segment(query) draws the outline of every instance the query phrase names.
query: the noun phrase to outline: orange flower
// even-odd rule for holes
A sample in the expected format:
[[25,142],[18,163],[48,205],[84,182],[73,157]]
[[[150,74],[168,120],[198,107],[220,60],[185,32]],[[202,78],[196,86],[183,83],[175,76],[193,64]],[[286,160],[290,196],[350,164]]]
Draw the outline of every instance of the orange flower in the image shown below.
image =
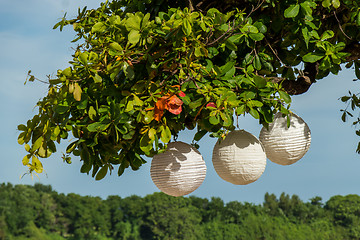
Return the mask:
[[176,115],[180,114],[182,111],[182,106],[183,102],[175,95],[174,95],[170,97],[170,95],[165,95],[157,100],[154,110],[155,114],[154,113],[154,118],[156,121],[160,121],[164,113],[164,110],[167,110]]
[[183,102],[175,95],[173,95],[169,100],[167,104],[168,110],[172,113],[176,115],[180,114],[182,110],[182,106]]
[[167,101],[168,97],[166,96],[159,98],[155,105],[155,110],[154,108],[155,113],[154,117],[156,121],[160,121],[162,116],[163,116],[165,108],[166,110],[167,108]]

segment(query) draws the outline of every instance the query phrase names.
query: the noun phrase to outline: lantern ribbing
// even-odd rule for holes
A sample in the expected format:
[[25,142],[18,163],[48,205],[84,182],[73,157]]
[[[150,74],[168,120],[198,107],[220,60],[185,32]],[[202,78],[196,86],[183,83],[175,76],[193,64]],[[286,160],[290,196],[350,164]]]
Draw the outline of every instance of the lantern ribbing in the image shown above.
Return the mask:
[[213,157],[212,159],[214,167],[218,175],[224,180],[237,185],[245,185],[254,182],[261,176],[265,169],[266,165],[266,156],[261,143],[255,136],[243,130],[236,130],[229,133],[224,140],[219,139],[216,144],[213,151]]
[[176,196],[181,196],[189,194],[198,188],[204,180],[206,175],[206,165],[199,151],[190,145],[182,142],[173,142],[168,144],[167,150],[163,153],[154,156],[151,165],[150,174],[155,185],[163,192],[169,195]]
[[284,118],[280,112],[275,115],[274,121],[270,123],[268,129],[264,127],[262,129],[259,136],[260,141],[262,142],[266,152],[267,158],[273,162],[282,165],[289,165],[294,163],[301,159],[305,155],[309,148],[311,143],[311,134],[310,130],[308,126],[304,121],[304,120],[295,114],[290,115],[290,128],[287,127],[287,120],[285,116]]

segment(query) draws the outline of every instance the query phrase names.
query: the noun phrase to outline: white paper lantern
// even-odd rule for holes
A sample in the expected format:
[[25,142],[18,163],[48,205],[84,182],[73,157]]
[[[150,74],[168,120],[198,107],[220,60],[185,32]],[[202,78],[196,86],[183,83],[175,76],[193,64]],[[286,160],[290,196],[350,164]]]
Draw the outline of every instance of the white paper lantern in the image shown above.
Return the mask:
[[255,136],[243,130],[236,130],[229,133],[224,140],[220,139],[217,142],[214,148],[212,161],[217,174],[224,180],[237,185],[245,185],[254,182],[261,176],[265,169],[266,165],[266,156],[261,143]]
[[304,120],[295,114],[290,115],[290,128],[287,127],[287,118],[283,117],[281,113],[277,113],[274,118],[273,122],[269,124],[269,129],[263,127],[260,133],[259,138],[263,144],[268,159],[275,163],[282,165],[288,165],[292,164],[296,162],[303,157],[308,150],[310,146],[311,140],[311,135],[310,130],[308,126],[304,121]]
[[198,188],[204,180],[206,175],[206,165],[201,155],[197,149],[188,144],[181,142],[173,142],[168,144],[167,150],[163,153],[154,156],[151,165],[150,174],[155,185],[163,192],[169,195],[176,196],[181,196],[189,194]]

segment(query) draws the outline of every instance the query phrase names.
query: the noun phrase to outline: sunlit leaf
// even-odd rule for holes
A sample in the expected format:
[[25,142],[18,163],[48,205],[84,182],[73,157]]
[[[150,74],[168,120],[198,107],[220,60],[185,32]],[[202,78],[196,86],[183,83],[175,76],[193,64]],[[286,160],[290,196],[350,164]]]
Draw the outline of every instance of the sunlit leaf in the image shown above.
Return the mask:
[[74,90],[73,95],[75,100],[77,101],[81,101],[81,98],[82,90],[78,83],[76,82],[74,85]]
[[287,18],[293,18],[297,16],[299,14],[300,6],[299,4],[292,4],[294,5],[289,5],[291,6],[287,8],[284,12],[284,16]]

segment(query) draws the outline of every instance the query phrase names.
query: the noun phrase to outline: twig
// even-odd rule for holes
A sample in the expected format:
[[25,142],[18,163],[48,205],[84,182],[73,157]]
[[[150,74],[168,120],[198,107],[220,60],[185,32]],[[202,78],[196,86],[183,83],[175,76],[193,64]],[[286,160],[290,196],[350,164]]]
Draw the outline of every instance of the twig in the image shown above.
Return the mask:
[[280,58],[277,54],[276,52],[272,47],[266,38],[265,39],[265,40],[267,44],[275,56],[280,62],[281,63],[286,67],[288,68],[288,67]]
[[266,1],[264,0],[260,1],[262,2],[259,1],[257,6],[254,8],[254,6],[252,6],[252,9],[248,15],[243,22],[246,21],[247,21],[247,20],[252,14],[253,13],[261,7],[261,5]]
[[[230,21],[228,25],[229,26],[228,30],[219,37],[212,42],[208,44],[207,45],[211,46],[220,40],[224,37],[230,32],[231,32],[230,34],[237,28],[231,28],[230,25]],[[233,25],[234,27],[234,24]]]
[[193,3],[192,5],[192,0],[188,0],[189,4],[190,13],[191,12],[195,11],[194,10]]
[[350,40],[351,40],[353,39],[349,37],[344,31],[339,20],[337,16],[336,11],[334,11],[334,15],[338,23],[339,27],[339,28],[341,31],[345,36],[346,37]]
[[[225,40],[232,36],[232,33],[236,30],[241,26],[244,25],[242,24],[248,20],[248,19],[252,14],[253,13],[258,10],[265,1],[266,0],[262,0],[261,2],[259,1],[257,6],[254,9],[254,6],[252,6],[252,9],[248,15],[241,23],[236,26],[234,26],[235,24],[235,19],[233,22],[233,26],[234,27],[230,28],[230,22],[229,25],[229,29],[223,34],[212,42],[206,45],[210,46],[221,40],[224,37]],[[228,34],[228,35],[226,38],[225,36]]]

